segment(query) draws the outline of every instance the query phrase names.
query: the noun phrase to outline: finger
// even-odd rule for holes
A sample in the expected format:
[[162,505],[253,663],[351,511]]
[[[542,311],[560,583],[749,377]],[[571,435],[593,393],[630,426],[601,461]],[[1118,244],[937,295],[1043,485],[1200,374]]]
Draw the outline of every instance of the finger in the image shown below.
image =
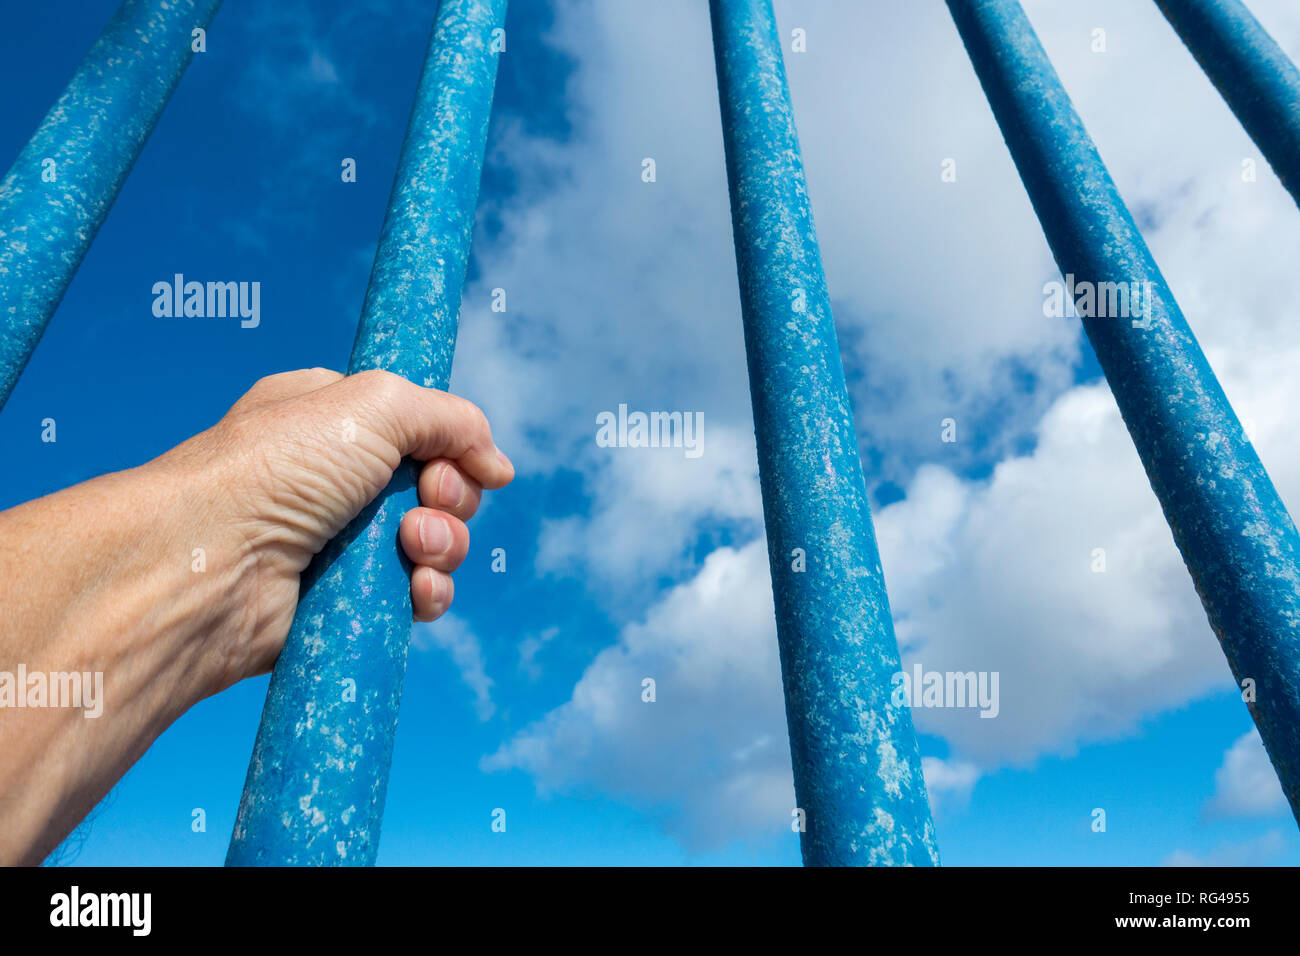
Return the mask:
[[462,398],[440,390],[418,386],[399,376],[379,370],[369,370],[348,377],[334,386],[344,394],[347,400],[370,405],[377,412],[375,424],[402,454],[423,461],[444,457],[456,461],[463,471],[488,489],[503,487],[514,477],[514,469],[508,458],[495,447],[486,417],[476,405]]
[[454,597],[454,587],[451,575],[428,567],[417,567],[412,574],[411,583],[411,592],[413,615],[414,620],[424,622],[436,620],[448,609]]
[[335,383],[344,378],[341,373],[328,369],[317,367],[273,374],[259,379],[237,403],[235,407],[244,408],[261,405],[302,395]]
[[474,479],[461,470],[454,462],[440,459],[428,463],[421,469],[418,486],[419,499],[423,505],[449,513],[464,521],[472,517],[481,502],[482,486]]
[[428,508],[418,507],[404,514],[399,527],[399,539],[408,558],[416,565],[425,565],[447,572],[454,571],[463,561],[469,549],[469,532],[464,523],[454,516]]

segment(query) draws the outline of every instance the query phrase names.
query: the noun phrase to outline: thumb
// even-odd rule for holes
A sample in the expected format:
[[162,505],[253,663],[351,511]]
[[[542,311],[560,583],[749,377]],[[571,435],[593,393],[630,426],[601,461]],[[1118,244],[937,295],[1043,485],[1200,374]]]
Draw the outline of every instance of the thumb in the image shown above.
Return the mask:
[[347,377],[326,389],[339,391],[339,398],[350,404],[362,404],[376,413],[368,423],[402,455],[420,461],[442,458],[451,459],[486,489],[496,489],[508,484],[514,477],[513,465],[494,443],[486,416],[474,403],[445,391],[419,386],[398,375],[383,370],[368,370]]

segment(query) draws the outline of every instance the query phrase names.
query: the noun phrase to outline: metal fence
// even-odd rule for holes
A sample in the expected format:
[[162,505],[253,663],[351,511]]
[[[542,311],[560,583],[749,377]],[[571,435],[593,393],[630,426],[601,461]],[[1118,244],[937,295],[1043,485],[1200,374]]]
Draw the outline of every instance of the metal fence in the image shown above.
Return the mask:
[[[769,556],[804,860],[809,864],[938,864],[938,852],[910,709],[890,700],[898,652],[770,0],[710,0],[710,10]],[[946,0],[1061,271],[1115,291],[1138,284],[1151,292],[1140,320],[1080,314],[1087,333],[1237,681],[1255,682],[1250,709],[1295,814],[1300,813],[1300,538],[1017,0]],[[384,492],[321,553],[306,572],[294,624],[274,670],[226,863],[230,864],[372,864],[376,856],[412,621],[407,568],[395,545],[398,522],[416,502],[414,468],[405,462]],[[8,397],[190,59],[194,32],[207,28],[220,0],[125,0],[0,186],[0,407]],[[440,0],[347,371],[385,368],[426,386],[447,387],[497,71],[494,32],[503,29],[507,0]],[[1155,0],[1293,195],[1300,201],[1300,74],[1239,0]],[[54,184],[41,177],[50,158],[63,170]],[[344,703],[339,687],[355,679],[358,699]]]

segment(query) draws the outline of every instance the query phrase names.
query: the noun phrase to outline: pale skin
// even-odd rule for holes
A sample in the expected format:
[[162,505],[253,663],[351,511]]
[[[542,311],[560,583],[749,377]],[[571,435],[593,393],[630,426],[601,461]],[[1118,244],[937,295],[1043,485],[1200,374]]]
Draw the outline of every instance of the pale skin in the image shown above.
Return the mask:
[[[466,400],[376,370],[347,377],[322,368],[276,374],[258,381],[217,424],[143,466],[100,477],[0,513],[0,577],[4,590],[0,623],[0,671],[103,672],[103,716],[88,720],[78,708],[0,708],[0,864],[39,864],[169,725],[194,704],[242,680],[271,670],[287,635],[298,599],[300,575],[316,553],[383,489],[404,456],[420,461],[419,506],[403,516],[398,540],[412,564],[411,595],[414,619],[431,622],[445,612],[453,597],[452,575],[470,547],[466,522],[478,508],[483,490],[501,488],[514,477],[513,465],[496,447],[483,412]],[[203,549],[204,571],[193,570],[197,548]]]

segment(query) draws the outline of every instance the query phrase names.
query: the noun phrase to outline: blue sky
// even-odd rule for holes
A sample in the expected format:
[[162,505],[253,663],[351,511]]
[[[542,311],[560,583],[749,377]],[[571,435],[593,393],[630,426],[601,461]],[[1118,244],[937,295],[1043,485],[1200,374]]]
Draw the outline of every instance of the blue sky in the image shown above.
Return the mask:
[[[477,516],[451,619],[415,630],[379,863],[797,864],[798,852],[758,491],[705,3],[516,2],[510,14],[452,387],[484,406],[521,476]],[[1056,278],[1045,243],[941,0],[891,4],[778,2],[781,31],[807,30],[808,52],[785,55],[904,661],[930,668],[1000,672],[999,718],[952,710],[917,713],[945,864],[1300,863],[1296,825],[1259,762],[1263,753],[1076,320],[1043,317],[1042,284]],[[257,377],[286,368],[345,365],[435,4],[402,0],[357,4],[226,1],[0,419],[0,507],[146,460],[213,422]],[[1286,501],[1300,500],[1300,454],[1289,443],[1300,330],[1292,281],[1300,216],[1261,159],[1257,182],[1242,182],[1241,161],[1259,155],[1151,4],[1030,2],[1025,6]],[[221,863],[264,696],[264,678],[202,703],[170,729],[98,809],[64,856],[83,864]],[[13,8],[0,41],[0,154],[16,156],[115,7],[113,0],[52,0]],[[179,272],[198,279],[261,281],[262,324],[154,318],[151,285]],[[703,412],[706,453],[596,447],[595,415],[619,406]],[[1293,57],[1300,57],[1300,13],[1284,0],[1252,0],[1251,7]],[[357,183],[340,182],[341,158],[357,159]],[[642,676],[657,678],[658,701],[640,701]],[[39,441],[44,417],[57,419],[58,443]],[[945,417],[957,420],[957,443],[938,440]],[[488,568],[494,547],[507,550],[506,574]],[[490,311],[492,288],[507,290],[507,312]],[[641,181],[642,158],[656,158],[656,182]],[[507,809],[507,833],[490,830],[496,807]],[[205,809],[207,832],[191,832],[192,809]],[[957,182],[940,180],[945,158],[956,159]],[[1096,547],[1108,553],[1104,575],[1089,566]],[[1093,809],[1106,809],[1106,832],[1092,832]]]

